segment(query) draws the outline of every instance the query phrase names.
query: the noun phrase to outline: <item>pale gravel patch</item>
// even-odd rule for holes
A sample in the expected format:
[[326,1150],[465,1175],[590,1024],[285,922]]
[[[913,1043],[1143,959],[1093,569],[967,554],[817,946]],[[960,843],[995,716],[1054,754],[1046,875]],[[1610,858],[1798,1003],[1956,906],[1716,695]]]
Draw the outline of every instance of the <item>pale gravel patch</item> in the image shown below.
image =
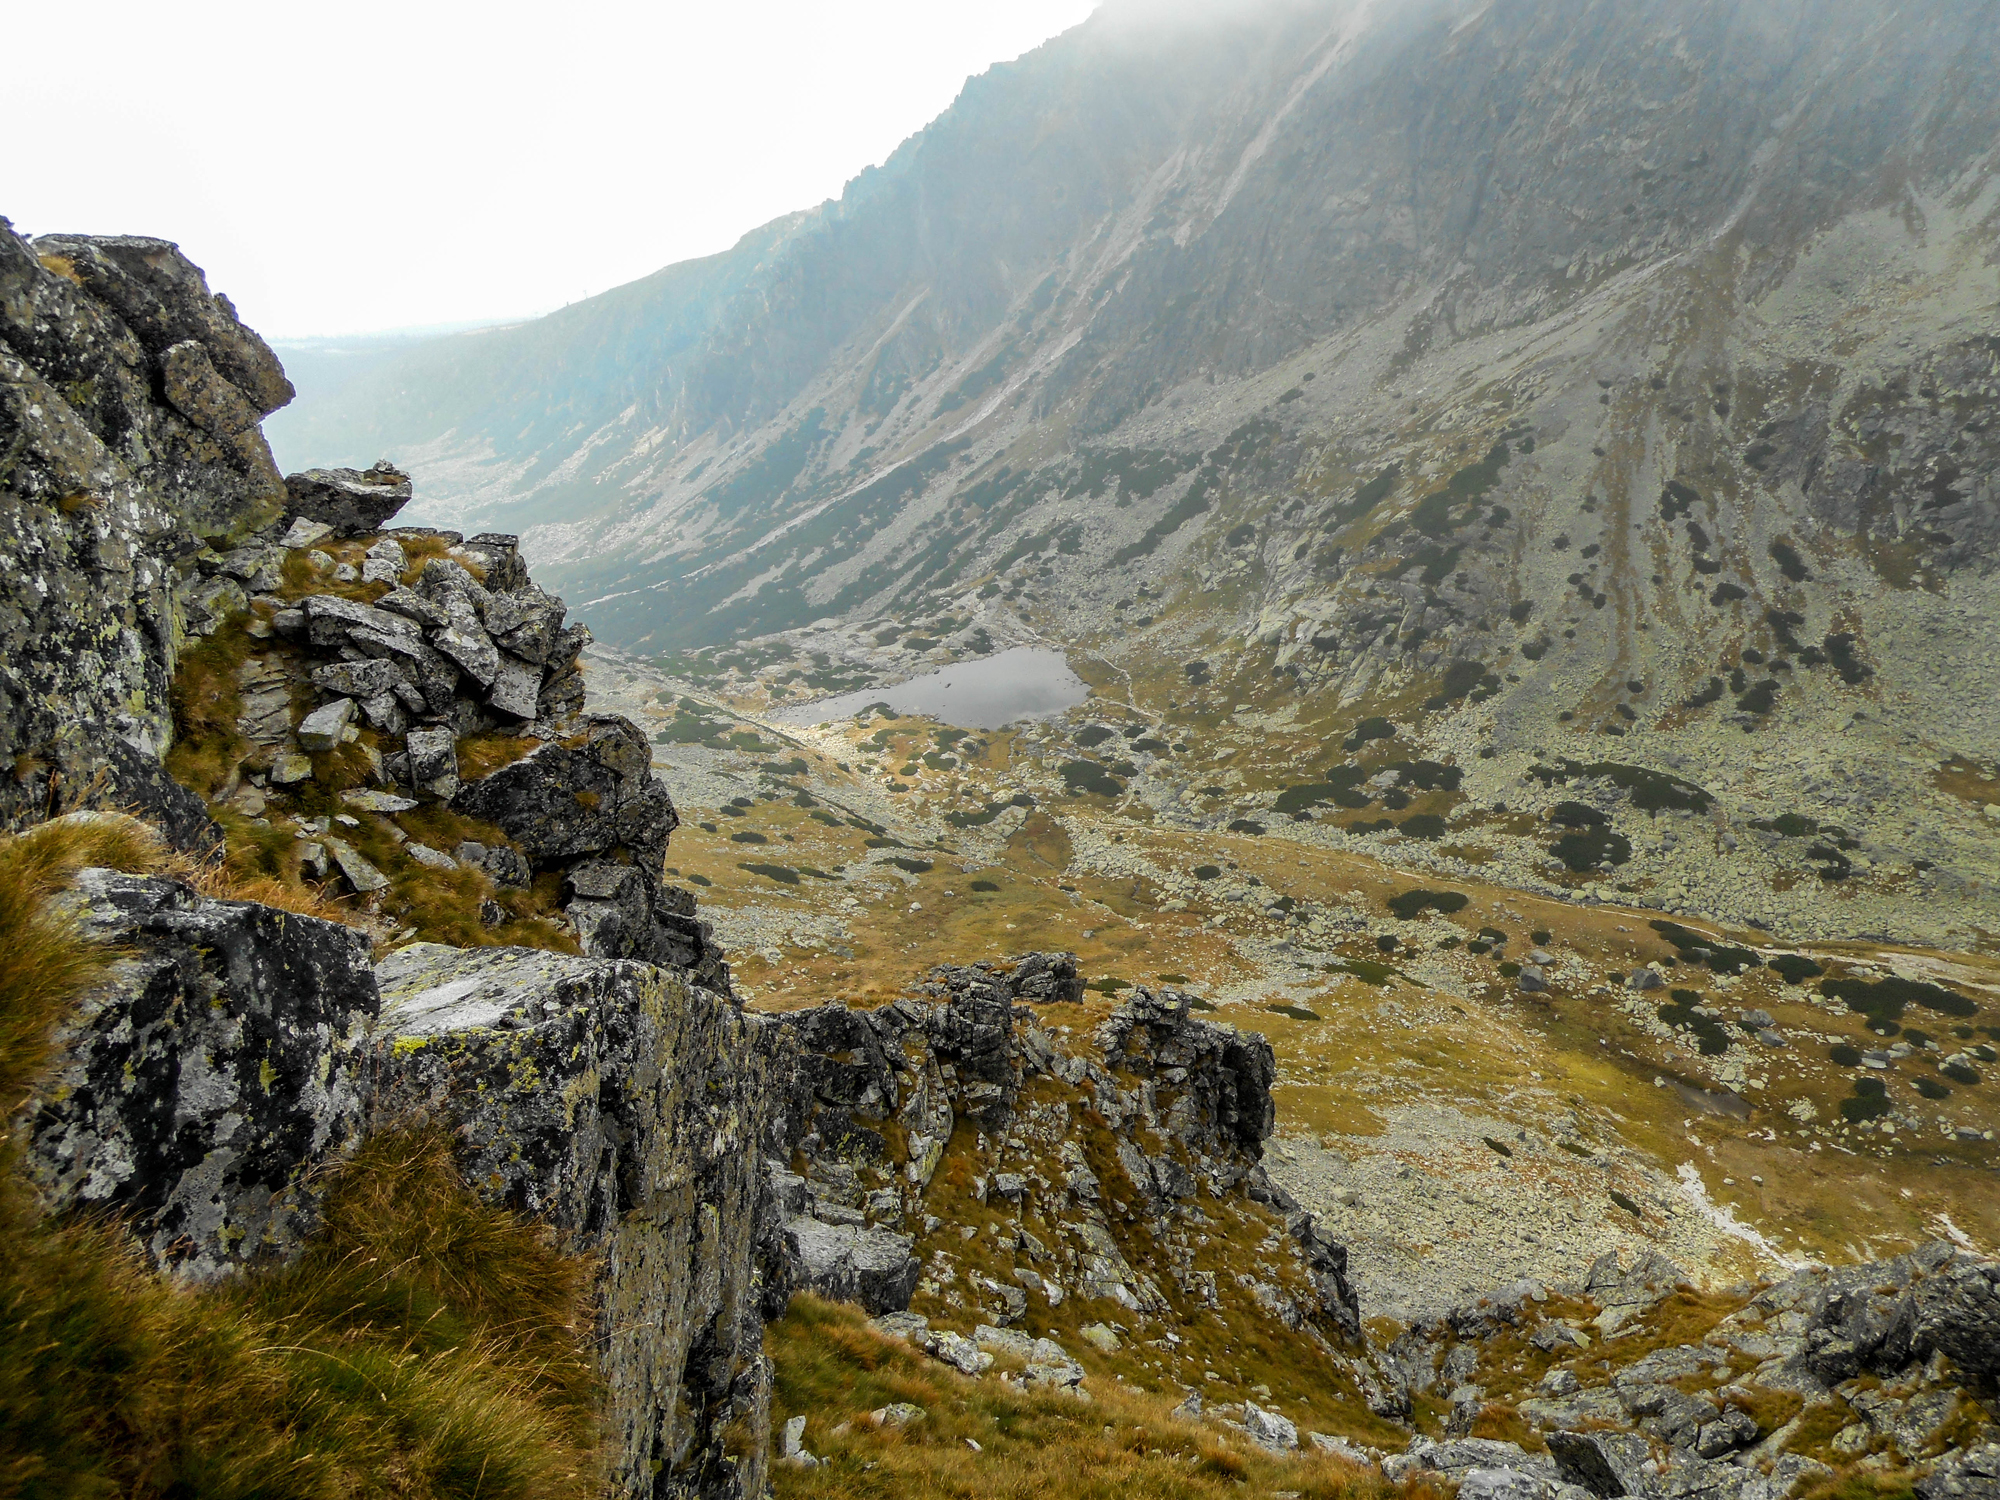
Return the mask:
[[[1474,1300],[1493,1289],[1524,1277],[1552,1286],[1577,1281],[1593,1258],[1612,1250],[1628,1261],[1649,1249],[1661,1250],[1703,1285],[1738,1279],[1743,1269],[1744,1248],[1688,1202],[1679,1184],[1627,1148],[1592,1148],[1597,1160],[1577,1158],[1536,1133],[1506,1121],[1445,1104],[1423,1102],[1377,1110],[1388,1126],[1381,1136],[1282,1136],[1267,1147],[1266,1167],[1276,1182],[1318,1215],[1349,1252],[1349,1276],[1360,1298],[1363,1318],[1385,1316],[1407,1323]],[[1648,1213],[1643,1224],[1612,1203],[1607,1191],[1614,1186],[1641,1203]],[[1485,1135],[1503,1141],[1515,1154],[1505,1160],[1484,1143]]]

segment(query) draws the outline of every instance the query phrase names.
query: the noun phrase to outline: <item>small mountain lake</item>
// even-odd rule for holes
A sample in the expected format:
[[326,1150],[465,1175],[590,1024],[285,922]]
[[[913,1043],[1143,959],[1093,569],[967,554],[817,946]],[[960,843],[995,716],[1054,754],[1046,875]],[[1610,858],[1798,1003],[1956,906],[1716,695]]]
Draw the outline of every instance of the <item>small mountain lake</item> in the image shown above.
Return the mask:
[[1015,647],[994,655],[952,665],[890,687],[865,689],[785,709],[771,716],[776,723],[819,724],[854,715],[870,705],[885,703],[899,714],[929,716],[944,723],[970,729],[993,729],[1024,719],[1047,717],[1082,702],[1090,687],[1072,671],[1062,653],[1044,648]]

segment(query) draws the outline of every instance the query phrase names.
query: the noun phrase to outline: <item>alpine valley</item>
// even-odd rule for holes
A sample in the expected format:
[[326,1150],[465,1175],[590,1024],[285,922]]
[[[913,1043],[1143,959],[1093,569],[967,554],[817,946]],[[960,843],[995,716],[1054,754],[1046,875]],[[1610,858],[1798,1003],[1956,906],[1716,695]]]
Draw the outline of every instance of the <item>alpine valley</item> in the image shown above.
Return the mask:
[[180,248],[154,238],[0,237],[0,1079],[10,1110],[0,1205],[0,1489],[10,1494],[781,1497],[1276,1496],[1369,1500],[2000,1500],[2000,0],[1109,0],[1084,24],[970,81],[952,108],[831,201],[538,321],[434,337],[266,345]]

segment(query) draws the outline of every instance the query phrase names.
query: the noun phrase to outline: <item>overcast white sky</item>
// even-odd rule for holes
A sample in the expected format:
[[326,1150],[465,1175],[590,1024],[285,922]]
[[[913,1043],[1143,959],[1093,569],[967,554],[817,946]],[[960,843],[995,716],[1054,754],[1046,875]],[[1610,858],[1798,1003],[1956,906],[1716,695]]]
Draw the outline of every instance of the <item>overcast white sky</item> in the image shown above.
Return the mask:
[[6,22],[13,144],[0,159],[0,210],[22,232],[142,233],[175,239],[259,331],[278,337],[388,329],[540,313],[686,258],[720,251],[753,226],[827,198],[946,108],[969,75],[1022,53],[1087,17],[1096,0],[891,0],[542,4],[383,0],[274,4],[269,0],[111,0],[86,8],[24,4]]

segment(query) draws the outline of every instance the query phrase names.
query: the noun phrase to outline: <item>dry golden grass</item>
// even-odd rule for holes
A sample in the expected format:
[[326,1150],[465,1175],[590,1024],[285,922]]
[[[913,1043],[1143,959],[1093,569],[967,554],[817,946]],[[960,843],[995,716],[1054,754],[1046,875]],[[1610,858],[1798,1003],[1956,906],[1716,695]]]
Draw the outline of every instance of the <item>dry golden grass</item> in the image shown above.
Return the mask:
[[480,1204],[452,1170],[447,1136],[418,1127],[375,1138],[331,1181],[327,1228],[297,1264],[209,1290],[178,1287],[150,1273],[112,1227],[37,1222],[23,1190],[9,1178],[0,1193],[0,1495],[47,1497],[277,1497],[330,1500],[365,1494],[531,1500],[597,1494],[599,1472],[584,1297],[588,1269],[553,1252],[543,1230]]
[[478,781],[521,759],[538,747],[540,742],[530,738],[493,733],[461,739],[457,744],[458,773],[464,782]]
[[50,1029],[76,993],[103,973],[115,955],[87,941],[73,918],[55,908],[52,899],[80,869],[98,865],[137,871],[157,870],[168,858],[164,842],[143,825],[118,815],[77,812],[22,833],[0,837],[0,1118],[11,1118],[46,1063]]
[[[14,1173],[13,1141],[0,1156],[0,1497],[277,1497],[332,1500],[367,1494],[431,1497],[581,1497],[598,1493],[597,1389],[588,1348],[588,1264],[557,1252],[545,1227],[483,1205],[456,1174],[449,1133],[421,1122],[378,1135],[328,1178],[323,1228],[296,1263],[197,1292],[151,1274],[115,1226],[46,1221]],[[0,839],[0,1104],[11,1117],[49,1060],[50,1032],[78,992],[100,977],[117,955],[89,941],[55,901],[67,881],[86,866],[171,872],[178,861],[145,825],[119,815],[80,813]]]
[[[1420,1484],[1392,1487],[1375,1472],[1315,1454],[1266,1454],[1241,1436],[1172,1416],[1173,1400],[1140,1392],[1111,1379],[1092,1379],[1088,1404],[1069,1395],[1029,1391],[989,1376],[970,1380],[867,1328],[858,1310],[801,1295],[765,1338],[775,1369],[774,1426],[796,1413],[808,1416],[804,1445],[826,1463],[812,1470],[777,1465],[774,1485],[779,1496],[852,1499],[920,1496],[933,1500],[1104,1500],[1116,1497],[1205,1500],[1285,1490],[1313,1500],[1384,1500],[1392,1494],[1416,1497],[1440,1493]],[[924,1408],[924,1417],[904,1428],[873,1429],[864,1420],[875,1408],[905,1402]]]

